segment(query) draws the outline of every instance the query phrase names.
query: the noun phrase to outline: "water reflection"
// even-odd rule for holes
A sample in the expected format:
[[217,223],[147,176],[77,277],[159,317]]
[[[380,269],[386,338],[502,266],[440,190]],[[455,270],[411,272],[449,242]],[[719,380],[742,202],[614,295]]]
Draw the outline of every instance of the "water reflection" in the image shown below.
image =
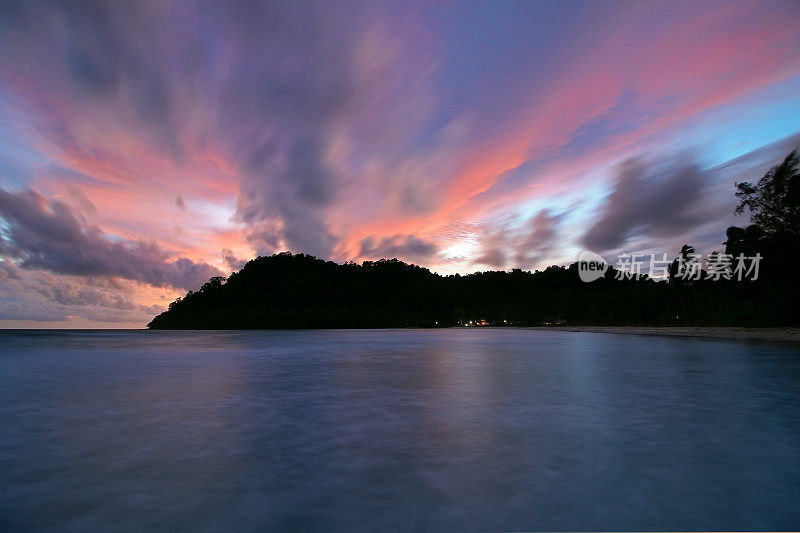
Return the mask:
[[0,528],[166,528],[463,530],[790,529],[798,524],[800,420],[800,360],[797,348],[789,345],[539,331],[489,329],[416,331],[0,333]]

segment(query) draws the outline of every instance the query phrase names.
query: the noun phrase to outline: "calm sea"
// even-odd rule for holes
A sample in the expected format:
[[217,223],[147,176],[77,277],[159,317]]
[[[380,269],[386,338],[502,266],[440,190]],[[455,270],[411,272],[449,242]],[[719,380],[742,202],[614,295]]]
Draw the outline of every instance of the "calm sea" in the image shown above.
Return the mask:
[[447,329],[431,330],[222,332],[62,331],[0,332],[0,530],[110,530],[372,530],[800,530],[800,348],[787,344],[508,329]]

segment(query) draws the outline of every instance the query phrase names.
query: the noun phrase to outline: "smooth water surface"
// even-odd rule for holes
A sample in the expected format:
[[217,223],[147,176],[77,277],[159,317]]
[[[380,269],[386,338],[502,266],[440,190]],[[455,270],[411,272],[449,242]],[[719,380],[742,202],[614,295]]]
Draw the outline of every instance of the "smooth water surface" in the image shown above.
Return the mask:
[[507,329],[223,332],[110,331],[92,332],[0,332],[0,530],[64,529],[319,530],[775,530],[800,528],[800,348],[788,344]]

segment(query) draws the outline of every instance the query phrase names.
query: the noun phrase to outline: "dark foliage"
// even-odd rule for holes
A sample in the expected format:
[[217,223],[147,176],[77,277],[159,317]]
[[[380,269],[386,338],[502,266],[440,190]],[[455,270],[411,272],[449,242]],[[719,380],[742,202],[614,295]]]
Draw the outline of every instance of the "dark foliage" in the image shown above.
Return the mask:
[[148,326],[157,329],[360,328],[453,326],[482,318],[497,326],[525,326],[562,321],[574,325],[732,324],[749,325],[797,323],[798,319],[794,304],[782,299],[783,289],[759,282],[699,281],[690,285],[640,280],[615,280],[615,270],[609,270],[604,278],[591,283],[580,282],[576,263],[567,268],[554,266],[540,272],[486,272],[467,275],[440,276],[420,267],[393,260],[340,265],[305,255],[282,254],[254,259],[224,284],[208,283],[199,292],[191,292],[171,305],[169,310],[156,317]]
[[754,185],[749,182],[736,183],[736,196],[740,201],[736,210],[737,214],[750,213],[750,219],[754,224],[745,228],[731,227],[727,231],[726,252],[734,255],[760,253],[764,258],[764,275],[789,281],[797,276],[796,267],[800,262],[800,173],[797,168],[800,163],[800,155],[794,150],[784,161],[771,169]]
[[800,159],[798,152],[794,151],[786,157],[782,163],[774,167],[762,177],[755,186],[748,182],[736,183],[736,197],[740,199],[740,203],[737,207],[736,212],[742,215],[748,209],[751,213],[751,221],[760,226],[765,234],[772,236],[788,235],[796,239],[800,236],[800,174],[798,170]]

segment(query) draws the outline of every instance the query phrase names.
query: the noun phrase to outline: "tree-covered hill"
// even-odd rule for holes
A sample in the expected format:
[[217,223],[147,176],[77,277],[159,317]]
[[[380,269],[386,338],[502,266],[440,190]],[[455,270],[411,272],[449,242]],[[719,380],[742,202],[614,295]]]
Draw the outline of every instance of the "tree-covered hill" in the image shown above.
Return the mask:
[[574,325],[712,325],[779,326],[800,324],[797,300],[800,295],[800,278],[795,271],[800,259],[800,155],[794,151],[756,183],[737,183],[738,213],[750,212],[751,226],[727,228],[724,254],[716,252],[709,259],[708,268],[726,258],[761,256],[758,280],[712,279],[700,270],[699,279],[682,271],[681,266],[690,261],[695,249],[687,243],[669,268],[669,282],[649,279],[617,279],[618,272],[611,267],[602,278],[587,284],[579,279],[577,262],[568,267],[551,266],[543,271],[494,271],[463,275],[442,276],[395,259],[339,264],[300,254],[283,253],[254,259],[228,278],[214,277],[199,290],[171,303],[168,310],[154,318],[147,327],[158,329],[369,328],[396,327],[448,327],[483,320],[495,326],[522,326],[563,323]]
[[227,279],[213,278],[197,292],[192,292],[170,305],[170,309],[154,318],[148,327],[155,329],[235,329],[433,327],[455,326],[482,319],[495,326],[525,326],[562,321],[571,325],[737,324],[754,325],[797,323],[797,315],[778,303],[782,297],[780,289],[756,282],[714,281],[685,284],[637,280],[615,280],[616,270],[610,269],[602,279],[587,284],[579,280],[576,263],[568,267],[551,267],[543,271],[495,271],[464,275],[441,276],[426,269],[396,260],[386,260],[340,264],[301,254],[283,253],[251,260],[244,268]]

